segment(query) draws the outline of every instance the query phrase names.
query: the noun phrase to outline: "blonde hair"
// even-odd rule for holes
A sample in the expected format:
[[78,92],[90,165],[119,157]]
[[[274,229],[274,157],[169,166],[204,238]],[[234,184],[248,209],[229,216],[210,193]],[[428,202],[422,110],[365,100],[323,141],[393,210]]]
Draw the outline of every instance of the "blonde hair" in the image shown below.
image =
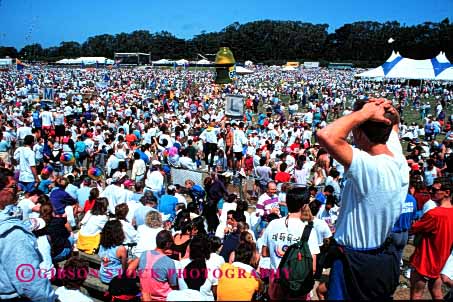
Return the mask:
[[148,212],[145,219],[145,223],[148,227],[153,228],[157,228],[162,227],[162,218],[160,213],[156,211],[151,211],[149,212]]

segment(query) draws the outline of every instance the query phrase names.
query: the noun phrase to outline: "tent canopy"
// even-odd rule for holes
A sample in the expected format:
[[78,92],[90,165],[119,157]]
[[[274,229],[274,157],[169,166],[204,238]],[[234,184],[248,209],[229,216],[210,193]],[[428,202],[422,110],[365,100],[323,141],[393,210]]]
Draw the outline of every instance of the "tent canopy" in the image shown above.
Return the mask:
[[181,60],[177,60],[175,63],[179,66],[181,65],[185,65],[189,64],[189,61],[184,59],[179,59]]
[[107,64],[109,65],[114,64],[114,60],[108,59],[104,57],[80,57],[76,59],[63,59],[56,62],[56,63],[61,64],[85,64],[89,65],[98,63],[99,64]]
[[282,69],[282,71],[297,71],[297,68],[296,68],[292,66],[284,66]]
[[198,65],[208,65],[212,64],[211,62],[205,59],[202,59],[198,61],[195,63]]
[[249,74],[254,73],[254,71],[247,69],[241,66],[236,66],[235,70],[237,74]]
[[157,61],[153,61],[153,64],[171,64],[175,61],[171,61],[166,59],[161,59]]
[[444,80],[453,81],[453,76],[448,76],[450,72],[443,74],[453,66],[446,57],[445,53],[441,52],[435,58],[422,60],[416,60],[403,57],[398,53],[393,51],[391,55],[384,64],[376,68],[364,72],[357,75],[359,77],[370,78],[417,79]]

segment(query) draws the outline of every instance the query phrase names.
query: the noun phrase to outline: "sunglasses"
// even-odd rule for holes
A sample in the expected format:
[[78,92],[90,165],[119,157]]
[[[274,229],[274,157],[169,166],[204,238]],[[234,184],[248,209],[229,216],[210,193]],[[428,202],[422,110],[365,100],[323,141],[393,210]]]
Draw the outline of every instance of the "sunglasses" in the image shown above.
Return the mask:
[[439,191],[444,191],[442,189],[432,188],[431,187],[430,193],[433,194],[434,194]]

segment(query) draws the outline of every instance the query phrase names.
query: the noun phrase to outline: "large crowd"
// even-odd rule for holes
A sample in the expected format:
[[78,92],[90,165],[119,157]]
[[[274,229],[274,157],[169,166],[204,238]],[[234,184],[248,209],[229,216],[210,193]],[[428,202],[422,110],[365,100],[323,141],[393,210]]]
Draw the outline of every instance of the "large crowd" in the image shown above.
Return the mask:
[[[375,81],[354,78],[354,71],[317,68],[287,72],[259,65],[253,74],[237,76],[231,84],[215,85],[212,71],[147,68],[84,69],[31,66],[23,71],[0,72],[0,299],[10,301],[94,301],[82,287],[89,277],[88,255],[98,257],[101,266],[94,275],[107,289],[105,301],[178,301],[354,299],[390,299],[397,288],[403,264],[403,251],[409,240],[415,249],[409,260],[410,299],[424,299],[426,283],[433,299],[453,298],[453,207],[451,197],[453,169],[452,86],[438,82]],[[238,119],[226,115],[225,102],[227,95],[241,95],[244,100],[244,115]],[[174,183],[171,172],[175,170],[203,174],[201,182],[188,177],[181,183]],[[52,99],[41,91],[52,88]],[[292,255],[300,262],[291,266]]]

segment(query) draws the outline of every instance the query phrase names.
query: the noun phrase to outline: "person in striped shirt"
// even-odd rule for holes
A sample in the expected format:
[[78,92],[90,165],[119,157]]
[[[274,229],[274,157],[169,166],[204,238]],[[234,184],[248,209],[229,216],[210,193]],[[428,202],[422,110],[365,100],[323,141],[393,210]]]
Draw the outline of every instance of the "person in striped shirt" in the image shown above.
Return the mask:
[[274,181],[270,181],[267,185],[267,189],[265,193],[264,193],[259,197],[257,202],[256,209],[257,216],[261,217],[262,219],[266,219],[267,215],[274,213],[280,216],[280,212],[279,199],[277,193],[277,186]]

